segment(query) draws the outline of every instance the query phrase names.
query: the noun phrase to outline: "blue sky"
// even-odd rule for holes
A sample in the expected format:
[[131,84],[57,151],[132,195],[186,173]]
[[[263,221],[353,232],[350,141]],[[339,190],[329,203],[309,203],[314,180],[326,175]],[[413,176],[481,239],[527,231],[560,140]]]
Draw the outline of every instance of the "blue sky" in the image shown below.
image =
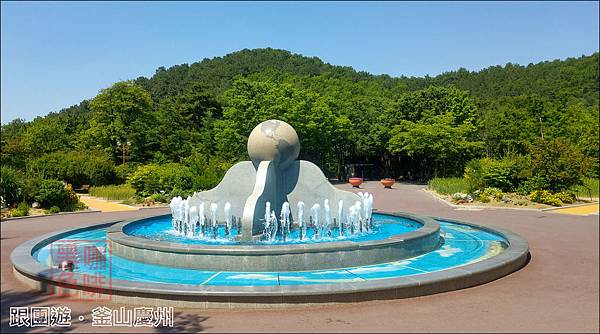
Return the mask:
[[247,48],[273,47],[320,58],[332,64],[349,66],[376,74],[418,76],[433,75],[463,67],[472,70],[509,62],[522,64],[590,54],[598,51],[599,19],[597,2],[380,2],[376,3],[356,2],[287,3],[269,2],[244,3],[204,2],[79,2],[3,2],[1,6],[1,107],[2,124],[19,117],[29,120],[80,102],[117,81],[152,75],[157,67],[193,62]]

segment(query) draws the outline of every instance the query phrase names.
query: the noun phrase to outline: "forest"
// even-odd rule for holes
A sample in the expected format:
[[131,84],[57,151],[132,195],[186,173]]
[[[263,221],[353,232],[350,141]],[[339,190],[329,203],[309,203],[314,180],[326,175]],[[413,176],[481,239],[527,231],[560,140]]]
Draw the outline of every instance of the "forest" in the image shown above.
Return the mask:
[[[488,67],[479,71],[469,71],[463,68],[433,77],[415,77],[375,75],[281,50],[266,48],[240,51],[190,64],[158,68],[153,76],[115,83],[88,100],[28,122],[18,118],[1,126],[2,199],[5,205],[44,200],[48,204],[67,211],[76,204],[71,195],[53,193],[61,180],[75,188],[128,183],[140,197],[168,197],[213,187],[233,163],[247,159],[246,140],[253,127],[264,120],[276,118],[291,123],[301,139],[301,158],[316,163],[331,178],[346,180],[353,172],[372,179],[384,177],[424,182],[436,177],[467,176],[484,186],[497,183],[507,191],[518,189],[528,192],[539,189],[557,192],[581,183],[585,177],[598,178],[599,128],[599,54],[523,65],[509,64]],[[350,168],[354,163],[366,166],[359,170]]]

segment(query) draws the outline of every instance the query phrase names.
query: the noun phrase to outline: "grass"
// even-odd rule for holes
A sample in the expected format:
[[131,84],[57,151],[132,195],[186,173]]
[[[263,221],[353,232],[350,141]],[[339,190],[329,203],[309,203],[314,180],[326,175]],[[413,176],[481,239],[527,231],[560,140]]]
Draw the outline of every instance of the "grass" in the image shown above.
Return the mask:
[[595,178],[584,178],[584,185],[575,186],[571,189],[576,195],[579,199],[589,199],[590,197],[595,198],[599,198],[599,179]]
[[135,196],[135,190],[125,183],[121,185],[114,185],[91,187],[89,190],[89,194],[92,196],[106,199],[111,200],[127,200]]
[[462,177],[450,177],[446,178],[435,178],[430,180],[428,184],[429,189],[435,190],[437,192],[441,194],[447,195],[451,195],[458,192],[463,193],[468,193],[468,184],[467,180]]

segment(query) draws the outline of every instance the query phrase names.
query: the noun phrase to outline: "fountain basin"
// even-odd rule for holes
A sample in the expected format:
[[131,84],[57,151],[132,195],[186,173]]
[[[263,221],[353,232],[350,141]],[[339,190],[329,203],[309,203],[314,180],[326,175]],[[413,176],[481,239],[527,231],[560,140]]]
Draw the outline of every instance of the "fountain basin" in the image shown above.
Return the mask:
[[461,289],[489,282],[513,272],[526,265],[529,255],[527,242],[516,234],[471,223],[435,217],[443,232],[445,243],[439,249],[414,258],[375,265],[320,271],[244,273],[232,268],[226,272],[202,271],[139,263],[111,255],[105,260],[111,265],[99,273],[109,280],[100,285],[85,279],[86,275],[98,274],[97,269],[77,265],[76,269],[68,276],[61,275],[61,271],[55,267],[49,267],[47,259],[52,244],[75,240],[79,243],[105,245],[107,230],[114,222],[51,233],[28,241],[15,248],[10,257],[16,277],[32,288],[58,294],[68,293],[71,298],[90,298],[88,294],[93,293],[94,303],[100,298],[108,298],[116,303],[200,308],[275,307],[300,304],[357,302],[364,300],[406,298]]
[[107,239],[114,255],[134,261],[153,264],[214,271],[225,271],[235,268],[240,271],[249,272],[278,271],[297,271],[331,269],[374,264],[400,260],[417,256],[431,251],[439,247],[441,242],[439,225],[432,218],[415,216],[410,214],[397,214],[393,217],[407,219],[422,226],[412,231],[371,240],[352,239],[341,241],[286,244],[188,244],[154,240],[130,234],[133,226],[143,224],[150,219],[156,219],[161,217],[146,218],[119,223],[107,228]]

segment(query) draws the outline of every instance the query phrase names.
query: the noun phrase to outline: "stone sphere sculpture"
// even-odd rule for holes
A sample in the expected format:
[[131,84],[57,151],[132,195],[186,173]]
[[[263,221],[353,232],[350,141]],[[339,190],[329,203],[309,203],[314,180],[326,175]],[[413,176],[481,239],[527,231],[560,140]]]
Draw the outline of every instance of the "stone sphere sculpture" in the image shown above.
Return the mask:
[[298,158],[300,150],[300,145],[299,138],[294,128],[286,122],[278,120],[267,120],[256,126],[252,131],[248,139],[247,146],[248,153],[254,165],[258,166],[261,161],[271,161],[281,169],[286,169],[294,161]]

